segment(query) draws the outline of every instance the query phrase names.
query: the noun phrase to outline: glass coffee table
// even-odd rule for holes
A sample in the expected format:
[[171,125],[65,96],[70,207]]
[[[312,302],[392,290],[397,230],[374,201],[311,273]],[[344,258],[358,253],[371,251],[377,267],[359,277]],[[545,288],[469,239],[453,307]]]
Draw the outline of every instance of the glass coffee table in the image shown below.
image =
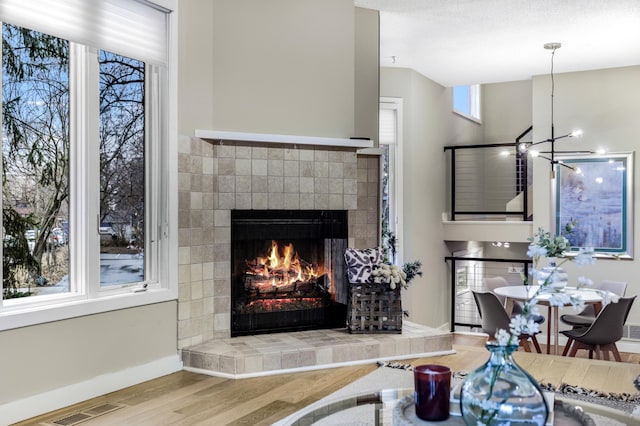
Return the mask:
[[[422,420],[416,417],[413,403],[413,389],[385,389],[380,391],[364,393],[346,397],[319,402],[297,412],[285,419],[280,425],[300,426],[373,425],[460,425],[465,424],[459,413],[459,407],[457,402],[451,402],[451,415],[447,421],[431,422]],[[635,418],[624,412],[602,406],[566,398],[556,397],[554,403],[554,410],[552,422],[547,424],[558,426],[571,426],[575,425],[620,426],[631,424],[640,424],[640,418]]]

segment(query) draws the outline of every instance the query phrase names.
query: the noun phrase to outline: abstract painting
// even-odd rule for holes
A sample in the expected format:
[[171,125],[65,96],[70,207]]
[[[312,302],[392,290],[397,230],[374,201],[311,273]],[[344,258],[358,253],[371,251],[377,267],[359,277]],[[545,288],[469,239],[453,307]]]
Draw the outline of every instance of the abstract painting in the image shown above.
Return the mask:
[[575,221],[576,225],[573,232],[567,236],[574,251],[582,247],[593,247],[597,253],[628,257],[632,256],[633,239],[632,226],[633,217],[632,210],[632,190],[633,158],[631,153],[613,155],[574,157],[563,157],[560,164],[556,165],[556,212],[555,223],[556,233],[562,231],[567,223]]

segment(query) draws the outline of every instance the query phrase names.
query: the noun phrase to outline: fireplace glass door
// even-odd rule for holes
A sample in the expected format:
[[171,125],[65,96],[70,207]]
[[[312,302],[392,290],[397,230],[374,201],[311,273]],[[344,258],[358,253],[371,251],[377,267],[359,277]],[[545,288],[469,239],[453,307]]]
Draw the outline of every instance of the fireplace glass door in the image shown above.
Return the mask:
[[232,210],[231,215],[231,336],[325,328],[345,327],[346,318],[346,285],[343,255],[347,245],[347,212],[328,210]]

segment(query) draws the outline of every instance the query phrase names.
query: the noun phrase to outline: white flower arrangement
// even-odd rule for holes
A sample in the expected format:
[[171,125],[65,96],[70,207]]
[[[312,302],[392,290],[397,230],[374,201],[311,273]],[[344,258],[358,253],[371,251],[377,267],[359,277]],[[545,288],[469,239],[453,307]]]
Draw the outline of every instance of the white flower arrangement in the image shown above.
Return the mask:
[[406,281],[407,275],[399,266],[392,264],[381,263],[376,266],[372,272],[373,282],[379,284],[389,284],[391,289],[395,289],[399,285],[406,288],[407,283]]
[[[539,229],[537,233],[529,239],[531,243],[526,255],[533,259],[533,267],[530,274],[532,282],[539,282],[540,286],[523,304],[523,313],[515,316],[511,320],[508,331],[501,329],[496,332],[495,339],[499,345],[512,345],[517,344],[520,335],[532,335],[539,332],[539,324],[532,320],[533,315],[539,315],[536,305],[536,298],[542,294],[551,294],[549,305],[561,307],[571,304],[576,311],[584,308],[584,303],[579,294],[572,294],[553,287],[553,272],[544,278],[539,267],[541,260],[547,258],[550,254],[554,256],[558,255],[560,251],[570,247],[564,236],[556,236],[553,248],[549,253],[549,233]],[[575,257],[565,257],[557,264],[556,269],[566,262],[573,261],[579,266],[587,265],[595,263],[594,248],[582,248]],[[596,290],[603,298],[603,305],[612,302],[617,302],[618,296],[611,293]],[[588,287],[593,284],[591,280],[581,276],[578,280],[577,289]],[[523,279],[525,286],[529,285],[529,279],[523,273]],[[570,232],[573,227],[573,221],[571,225],[564,228]]]

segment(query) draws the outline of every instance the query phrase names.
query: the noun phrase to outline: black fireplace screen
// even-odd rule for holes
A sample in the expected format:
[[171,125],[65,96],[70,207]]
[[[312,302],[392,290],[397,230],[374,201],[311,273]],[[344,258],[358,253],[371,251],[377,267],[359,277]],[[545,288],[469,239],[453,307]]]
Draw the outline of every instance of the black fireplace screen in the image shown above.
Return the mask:
[[231,215],[231,336],[322,328],[345,327],[347,295],[343,255],[347,245],[348,227],[346,211],[323,210],[232,210]]

